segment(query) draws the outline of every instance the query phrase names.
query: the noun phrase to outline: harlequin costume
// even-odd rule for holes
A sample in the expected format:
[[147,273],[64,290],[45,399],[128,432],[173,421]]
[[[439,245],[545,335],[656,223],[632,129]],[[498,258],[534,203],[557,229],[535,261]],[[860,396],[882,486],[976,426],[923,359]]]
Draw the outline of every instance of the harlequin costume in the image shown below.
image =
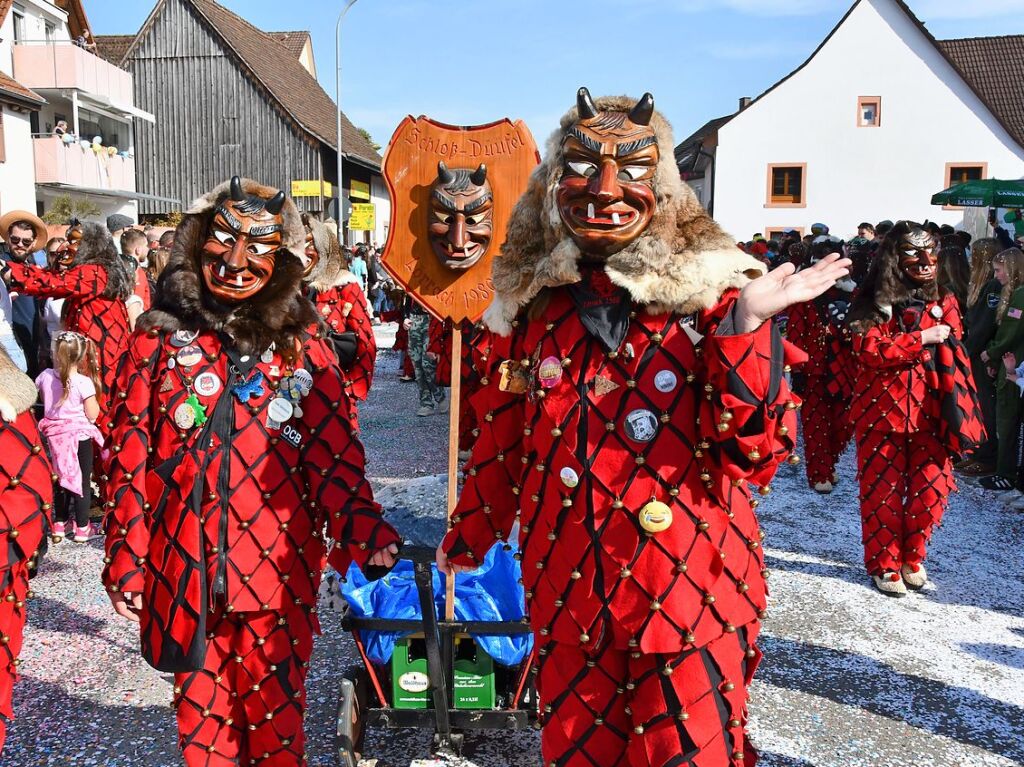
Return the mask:
[[50,520],[53,498],[53,477],[40,434],[31,410],[37,399],[37,391],[31,380],[17,368],[6,352],[0,349],[0,396],[12,405],[18,417],[11,423],[0,418],[0,538],[5,552],[0,560],[0,752],[2,752],[6,731],[5,721],[13,718],[12,689],[17,677],[18,656],[21,648],[26,615],[30,563],[41,543]]
[[793,446],[796,404],[782,375],[788,351],[769,321],[750,334],[731,335],[736,290],[764,271],[762,265],[736,248],[681,181],[673,161],[671,131],[648,94],[639,102],[620,97],[595,101],[581,88],[576,108],[567,114],[513,214],[504,246],[492,269],[497,296],[484,318],[495,335],[488,372],[474,401],[480,428],[451,530],[441,545],[451,563],[470,567],[519,523],[520,555],[530,620],[538,645],[537,681],[544,765],[751,765],[757,756],[745,736],[747,688],[760,657],[755,641],[766,606],[765,560],[748,484],[766,486]]
[[[916,223],[901,221],[892,229],[881,245],[875,263],[851,311],[854,351],[859,367],[851,413],[856,435],[865,564],[878,589],[889,596],[905,596],[907,588],[919,589],[928,581],[924,564],[927,544],[936,525],[941,521],[950,493],[957,489],[951,470],[951,456],[965,453],[985,436],[966,348],[962,344],[962,322],[956,298],[936,285],[937,261],[934,238]],[[921,331],[941,325],[952,329],[946,342],[924,345]]]
[[306,255],[312,265],[307,275],[309,296],[332,337],[339,352],[339,361],[345,374],[347,393],[351,400],[351,412],[355,423],[356,403],[366,399],[372,382],[376,357],[376,342],[365,298],[358,278],[346,268],[340,245],[333,233],[324,225],[313,217],[305,217],[306,229]]
[[[794,305],[788,312],[787,340],[808,354],[808,361],[796,368],[800,373],[793,378],[793,387],[803,400],[801,411],[801,427],[804,440],[805,466],[809,486],[823,494],[830,493],[837,479],[835,468],[852,435],[852,427],[849,417],[856,368],[852,353],[851,337],[846,322],[855,287],[852,280],[844,279],[814,300]],[[811,246],[811,264],[832,252],[841,252],[841,243],[822,237]]]
[[300,295],[304,230],[294,205],[274,189],[236,178],[196,201],[179,226],[169,265],[162,275],[153,310],[141,319],[120,373],[108,498],[105,585],[114,596],[142,594],[141,641],[144,658],[158,670],[173,672],[180,746],[189,767],[236,764],[305,765],[302,721],[305,707],[304,681],[317,624],[315,601],[325,555],[343,573],[352,560],[364,564],[374,551],[398,540],[394,530],[382,519],[364,474],[364,452],[352,429],[345,377],[308,301]]
[[96,423],[106,436],[110,428],[108,413],[119,364],[127,348],[130,331],[125,301],[131,293],[129,276],[123,267],[110,234],[103,226],[96,224],[83,224],[80,239],[69,239],[72,248],[77,247],[72,264],[66,271],[52,271],[33,265],[6,263],[11,289],[32,296],[65,299],[63,329],[80,333],[93,341],[97,350],[99,369],[104,391],[98,398],[102,412]]

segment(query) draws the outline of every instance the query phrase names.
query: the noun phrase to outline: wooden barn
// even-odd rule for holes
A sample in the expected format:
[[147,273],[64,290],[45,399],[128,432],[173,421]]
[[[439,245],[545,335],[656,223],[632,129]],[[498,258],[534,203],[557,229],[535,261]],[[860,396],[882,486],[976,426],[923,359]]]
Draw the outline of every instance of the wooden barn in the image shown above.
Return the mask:
[[[140,125],[136,136],[137,182],[139,192],[188,202],[234,174],[246,175],[290,192],[292,181],[336,181],[336,105],[316,80],[308,33],[265,33],[212,0],[159,0],[137,35],[97,37],[100,54],[134,74],[136,104],[157,116],[156,124]],[[355,202],[378,202],[378,221],[388,201],[377,199],[383,189],[380,176],[381,158],[366,138],[343,115],[344,200],[350,199],[352,182],[356,180]],[[338,217],[336,204],[318,195],[295,198],[301,209]],[[171,210],[166,203],[141,201],[140,214],[164,214]],[[381,239],[381,234],[372,232],[351,239]]]

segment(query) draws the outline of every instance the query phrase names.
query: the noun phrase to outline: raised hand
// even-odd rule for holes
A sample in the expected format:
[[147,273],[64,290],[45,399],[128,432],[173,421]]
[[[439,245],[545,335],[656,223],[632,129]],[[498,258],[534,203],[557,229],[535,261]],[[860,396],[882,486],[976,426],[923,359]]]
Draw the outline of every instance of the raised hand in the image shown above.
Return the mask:
[[796,272],[793,263],[786,263],[747,284],[742,290],[734,311],[736,333],[754,332],[763,323],[790,306],[811,300],[819,296],[848,274],[852,261],[837,254],[832,254],[817,262],[814,266]]

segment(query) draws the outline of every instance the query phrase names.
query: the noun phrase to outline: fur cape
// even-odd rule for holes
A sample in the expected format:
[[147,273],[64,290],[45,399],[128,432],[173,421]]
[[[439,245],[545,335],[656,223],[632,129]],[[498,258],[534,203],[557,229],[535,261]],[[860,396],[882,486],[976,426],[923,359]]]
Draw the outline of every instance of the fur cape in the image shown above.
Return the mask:
[[[712,307],[728,288],[740,288],[766,271],[763,264],[738,249],[735,242],[709,217],[688,185],[681,180],[675,161],[671,126],[659,112],[653,113],[652,122],[661,156],[653,179],[658,208],[649,226],[639,238],[605,260],[605,269],[612,282],[624,288],[651,313],[670,311],[686,314]],[[563,168],[562,140],[579,115],[575,106],[561,120],[560,127],[548,141],[546,158],[532,173],[526,191],[514,207],[502,249],[493,262],[492,275],[497,294],[484,319],[490,329],[504,336],[511,332],[511,321],[545,289],[580,281],[579,262],[583,256],[561,221],[556,202],[556,192]],[[630,112],[637,100],[625,96],[596,98],[597,110]]]
[[309,278],[309,285],[318,292],[323,292],[342,285],[359,281],[346,265],[346,261],[337,237],[329,228],[313,215],[304,218],[312,233],[314,245],[319,255],[319,260]]
[[0,395],[6,398],[12,405],[19,415],[31,409],[36,403],[38,396],[38,392],[34,383],[13,361],[4,348],[0,347]]
[[944,292],[935,281],[920,287],[908,281],[899,267],[898,244],[903,235],[920,225],[902,220],[886,235],[879,248],[866,278],[851,308],[849,326],[856,333],[863,333],[871,328],[889,321],[893,313],[893,307],[906,305],[913,301],[933,302],[939,300]]
[[[272,344],[282,351],[291,349],[302,333],[319,322],[311,304],[300,293],[305,232],[299,212],[291,200],[287,198],[282,209],[283,227],[282,249],[277,255],[272,276],[262,290],[252,298],[237,305],[223,305],[210,295],[201,273],[201,252],[217,207],[230,197],[230,182],[226,182],[193,202],[176,231],[176,237],[168,263],[158,282],[153,308],[139,319],[138,327],[144,330],[211,330],[228,334],[243,353],[260,353]],[[269,200],[279,191],[248,179],[242,179],[242,190],[246,195]]]
[[130,275],[122,262],[110,233],[104,226],[93,223],[82,224],[82,237],[72,266],[98,265],[107,272],[107,286],[100,295],[104,298],[126,300],[134,290],[134,275]]

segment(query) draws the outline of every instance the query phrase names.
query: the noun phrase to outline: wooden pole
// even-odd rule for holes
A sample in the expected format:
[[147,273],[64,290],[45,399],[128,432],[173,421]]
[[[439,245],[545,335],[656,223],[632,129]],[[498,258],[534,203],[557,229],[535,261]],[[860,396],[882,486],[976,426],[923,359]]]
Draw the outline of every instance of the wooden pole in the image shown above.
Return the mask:
[[[458,468],[461,379],[462,338],[461,324],[453,322],[452,331],[451,362],[451,372],[449,398],[449,440],[448,463],[448,508],[449,530],[458,498]],[[454,612],[455,576],[447,578],[445,601],[445,620],[454,621]]]

